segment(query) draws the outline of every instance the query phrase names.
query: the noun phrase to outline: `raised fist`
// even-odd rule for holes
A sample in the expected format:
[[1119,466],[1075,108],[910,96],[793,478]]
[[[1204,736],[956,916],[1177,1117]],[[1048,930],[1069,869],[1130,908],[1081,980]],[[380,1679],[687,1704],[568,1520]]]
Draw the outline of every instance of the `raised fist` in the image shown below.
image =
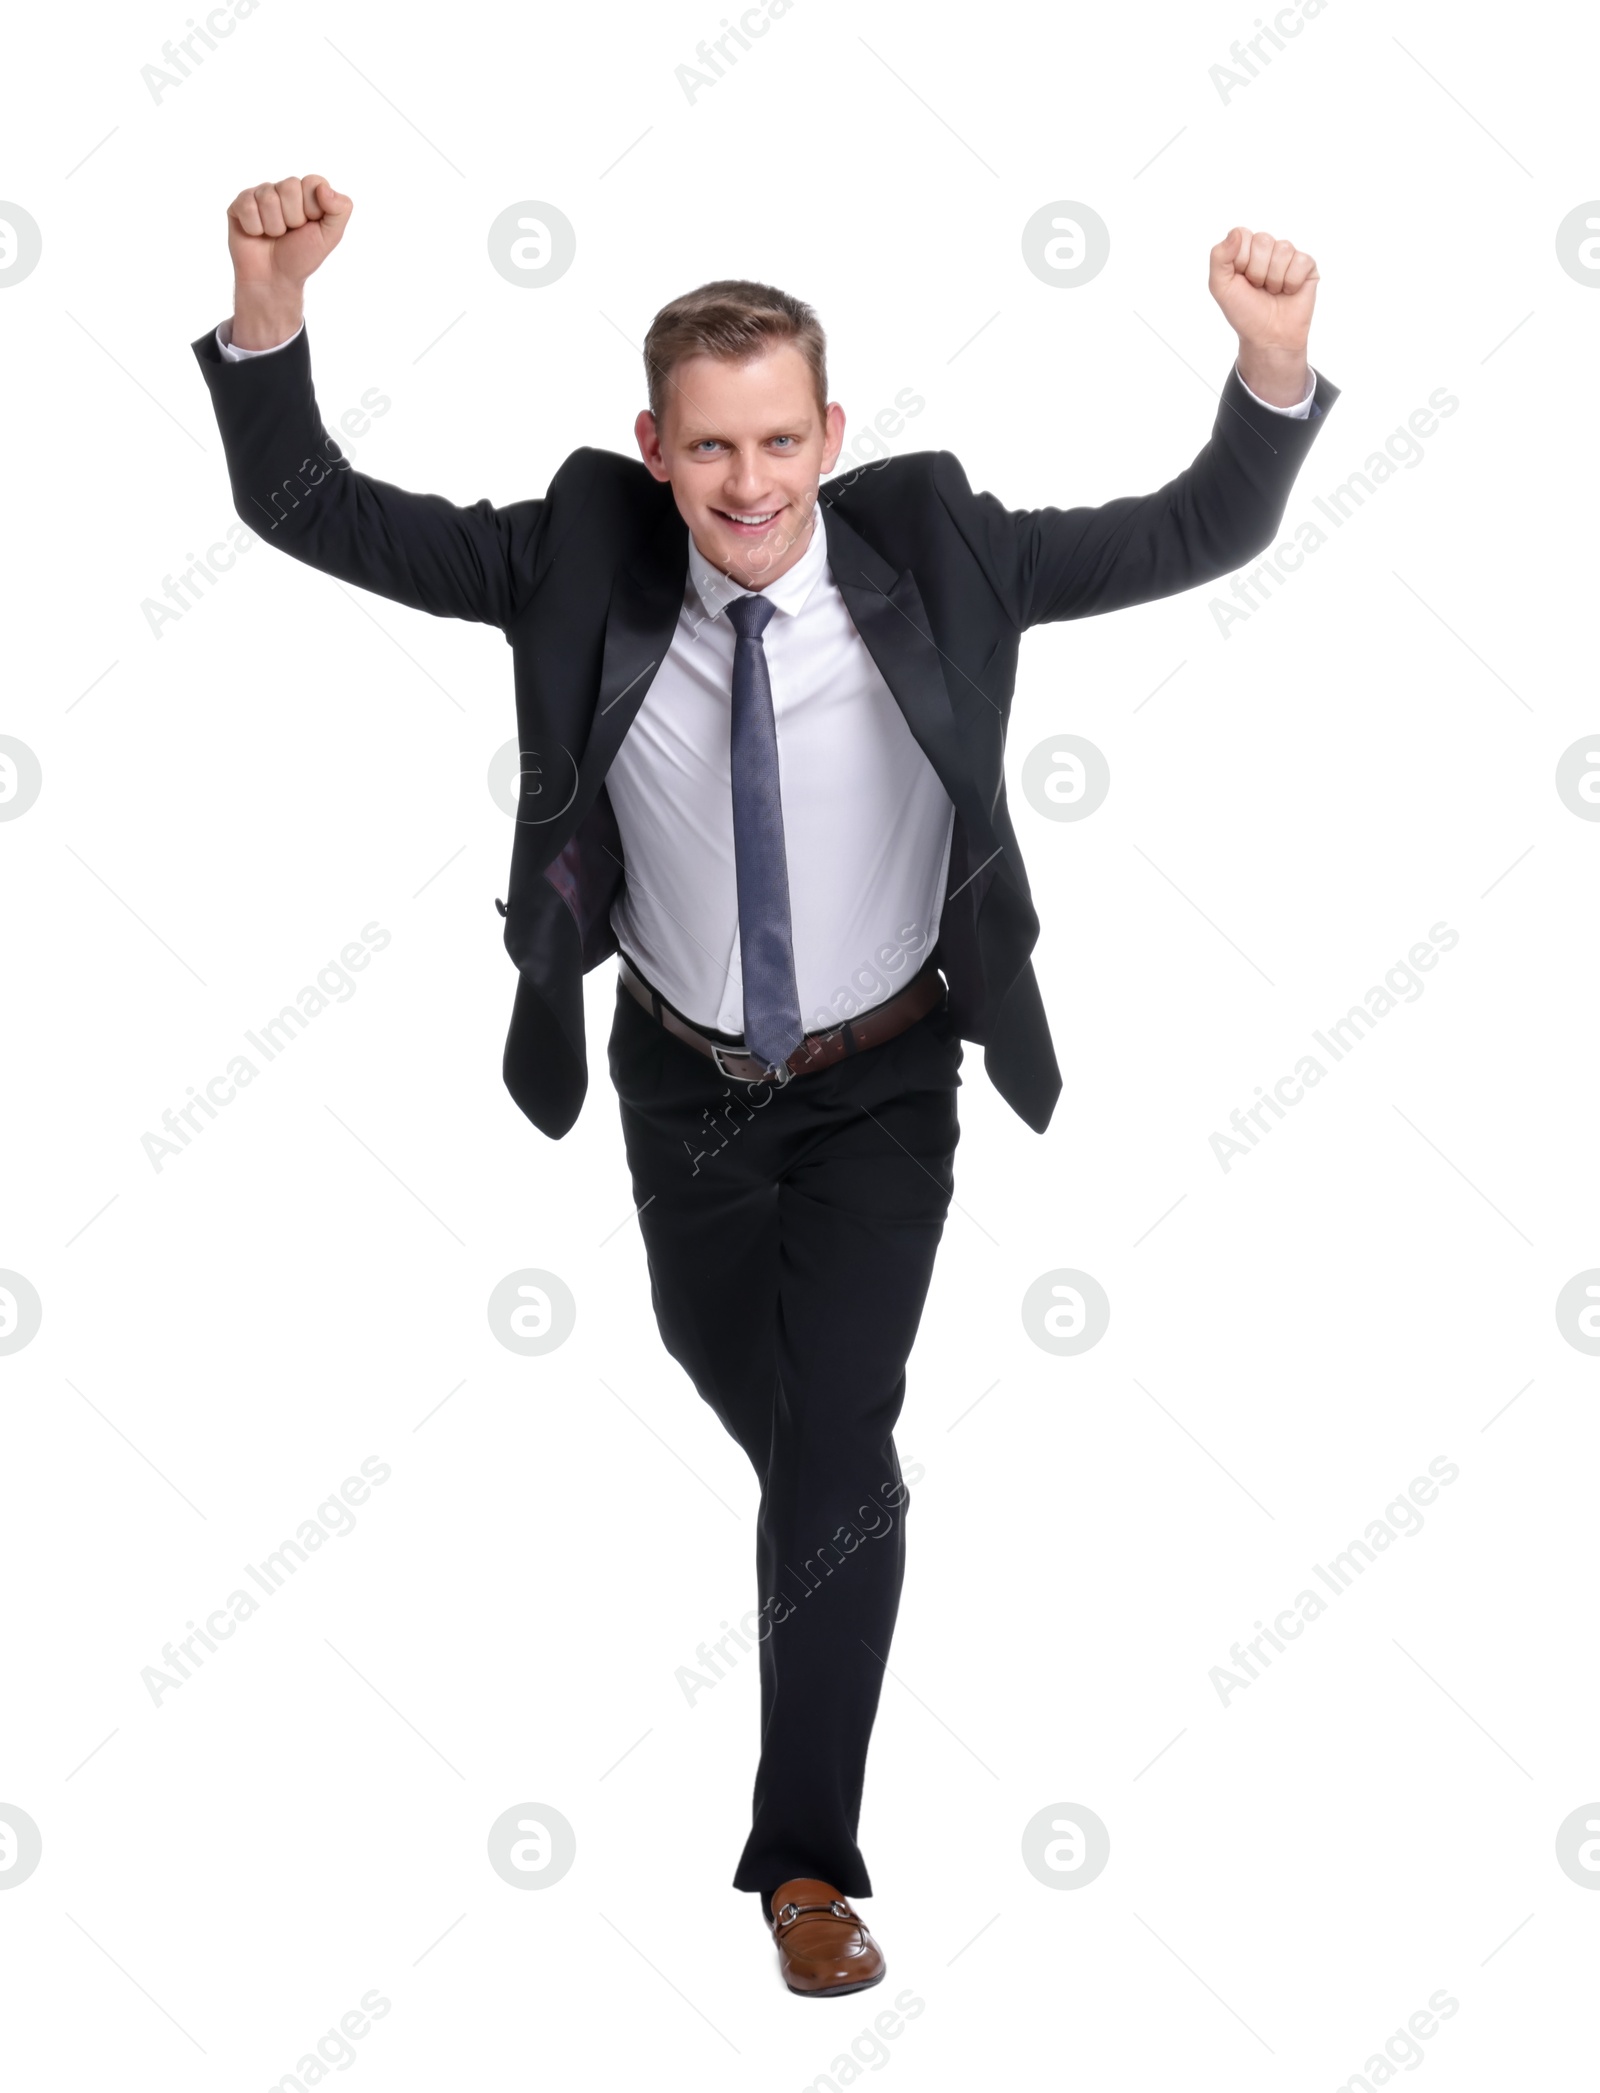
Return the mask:
[[295,333],[302,320],[304,283],[340,242],[353,207],[352,199],[339,193],[323,176],[310,174],[243,190],[228,207],[228,239],[235,272],[234,343],[243,348],[272,348]]
[[1314,258],[1296,249],[1291,241],[1236,226],[1210,252],[1209,289],[1244,346],[1275,355],[1304,356],[1319,278]]
[[299,288],[340,241],[354,205],[351,198],[340,195],[324,177],[312,174],[243,190],[228,207],[228,238],[237,284]]

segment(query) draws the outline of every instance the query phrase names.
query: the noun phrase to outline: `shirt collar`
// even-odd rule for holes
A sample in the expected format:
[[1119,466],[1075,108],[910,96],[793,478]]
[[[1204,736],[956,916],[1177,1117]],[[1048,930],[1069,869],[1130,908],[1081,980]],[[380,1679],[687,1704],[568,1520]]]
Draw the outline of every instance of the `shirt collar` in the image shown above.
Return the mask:
[[826,532],[819,505],[814,503],[810,538],[798,561],[782,575],[758,591],[744,588],[706,560],[690,534],[688,550],[689,574],[693,587],[709,617],[720,617],[727,603],[739,596],[758,593],[773,603],[775,610],[792,616],[798,614],[822,575],[827,563]]

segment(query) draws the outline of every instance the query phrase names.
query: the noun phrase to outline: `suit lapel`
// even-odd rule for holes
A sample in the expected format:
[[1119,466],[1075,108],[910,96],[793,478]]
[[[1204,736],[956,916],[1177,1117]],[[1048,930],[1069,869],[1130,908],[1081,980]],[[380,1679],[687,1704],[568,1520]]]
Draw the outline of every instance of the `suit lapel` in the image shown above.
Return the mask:
[[941,655],[911,569],[897,573],[832,507],[824,506],[830,568],[858,632],[895,698],[913,734],[964,821],[977,858],[984,861],[997,847],[988,815],[975,788],[970,761],[962,745],[941,665]]
[[617,571],[607,613],[600,680],[592,726],[580,765],[576,805],[585,810],[595,796],[626,733],[667,654],[683,603],[687,576],[687,531],[670,498],[661,521],[633,562]]

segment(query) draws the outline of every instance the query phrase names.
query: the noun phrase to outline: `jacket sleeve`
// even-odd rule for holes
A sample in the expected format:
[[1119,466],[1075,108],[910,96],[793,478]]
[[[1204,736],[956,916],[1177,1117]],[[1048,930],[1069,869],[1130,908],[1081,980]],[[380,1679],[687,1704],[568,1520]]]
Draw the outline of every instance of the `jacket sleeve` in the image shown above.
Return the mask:
[[1318,372],[1309,417],[1299,421],[1276,414],[1253,398],[1230,370],[1207,444],[1184,471],[1152,493],[1085,507],[1009,510],[993,494],[972,492],[959,462],[950,452],[936,455],[934,486],[1018,631],[1037,624],[1093,615],[1172,595],[1237,569],[1273,542],[1296,475],[1339,390]]
[[466,508],[439,496],[406,491],[354,469],[321,421],[312,383],[307,330],[272,355],[225,361],[211,331],[192,344],[210,395],[222,438],[236,513],[261,539],[322,572],[432,615],[508,626],[530,594],[548,529],[549,500],[533,499],[498,508],[486,499]]

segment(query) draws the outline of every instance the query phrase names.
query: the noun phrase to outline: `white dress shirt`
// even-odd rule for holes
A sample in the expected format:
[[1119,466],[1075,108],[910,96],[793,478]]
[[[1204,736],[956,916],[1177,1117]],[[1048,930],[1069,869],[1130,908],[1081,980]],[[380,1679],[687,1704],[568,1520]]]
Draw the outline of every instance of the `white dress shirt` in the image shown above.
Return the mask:
[[[806,1029],[823,1030],[885,999],[919,970],[938,933],[955,810],[857,631],[829,568],[824,525],[814,511],[807,547],[793,567],[759,591],[776,607],[763,636],[775,714],[796,981]],[[627,879],[611,913],[621,950],[669,1002],[695,1023],[738,1037],[743,1020],[729,753],[734,636],[724,606],[746,591],[707,561],[690,538],[685,598],[669,649],[613,760],[605,783],[622,837]],[[226,361],[275,352],[234,348],[228,320],[215,337]],[[1302,402],[1276,411],[1301,420],[1309,415],[1315,376]]]
[[[822,1030],[886,998],[919,969],[937,936],[954,816],[952,804],[849,616],[828,564],[825,527],[814,509],[805,550],[793,567],[759,591],[776,608],[763,636],[775,717],[796,983],[807,1030]],[[747,592],[710,564],[690,538],[688,586],[669,650],[613,760],[606,783],[623,841],[627,878],[611,919],[623,951],[672,1004],[697,1023],[738,1036],[744,1028],[730,774],[731,691],[735,637],[725,606]]]

